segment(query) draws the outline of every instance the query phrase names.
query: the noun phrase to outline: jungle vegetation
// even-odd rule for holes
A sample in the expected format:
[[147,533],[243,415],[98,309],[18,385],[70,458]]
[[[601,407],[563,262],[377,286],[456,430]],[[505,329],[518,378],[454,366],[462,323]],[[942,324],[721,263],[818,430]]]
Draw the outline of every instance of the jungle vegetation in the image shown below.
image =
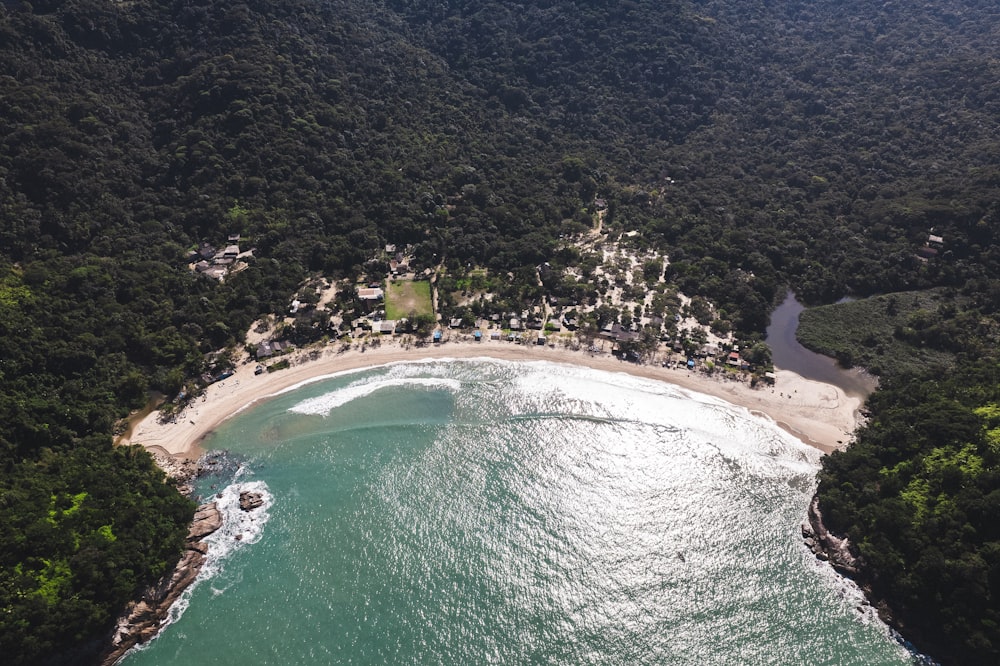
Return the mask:
[[884,378],[894,375],[927,372],[948,372],[954,370],[957,361],[956,354],[970,352],[981,344],[989,344],[991,337],[975,330],[978,313],[964,312],[960,318],[957,310],[968,303],[954,289],[931,289],[922,291],[900,292],[806,309],[800,315],[796,336],[803,345],[817,352],[836,358],[841,366],[848,368],[858,366]]
[[1000,366],[995,361],[966,365],[956,372],[929,377],[892,377],[869,399],[870,420],[849,448],[826,457],[820,477],[818,493],[826,525],[836,533],[848,535],[863,564],[861,578],[903,631],[942,663],[986,665],[995,661],[998,623],[997,586],[1000,581],[1000,529],[995,518],[1000,504]]
[[[992,367],[1000,289],[998,124],[1000,120],[1000,10],[988,0],[946,0],[930,3],[673,0],[502,2],[494,0],[185,0],[113,2],[106,0],[9,0],[0,6],[0,514],[0,650],[16,664],[84,662],[125,600],[171,565],[192,510],[139,450],[111,448],[113,423],[157,390],[171,396],[217,361],[216,350],[236,346],[256,316],[286,311],[290,295],[309,276],[358,277],[385,243],[413,244],[414,268],[437,267],[457,285],[486,272],[505,306],[534,302],[551,290],[568,299],[585,297],[594,286],[566,277],[571,266],[586,275],[591,259],[569,249],[567,241],[592,229],[597,198],[606,202],[605,234],[670,257],[665,276],[674,289],[713,304],[718,326],[760,341],[770,308],[788,285],[812,305],[857,296],[935,289],[958,305],[933,311],[939,331],[976,329],[953,340],[907,325],[924,343],[954,356],[956,371],[990,397],[994,378],[971,368]],[[933,597],[940,569],[966,557],[989,564],[991,536],[962,534],[962,551],[942,549],[934,567],[913,568],[912,551],[892,540],[925,538],[934,509],[922,499],[924,512],[905,535],[888,528],[870,538],[890,559],[861,544],[874,579],[907,576],[907,596],[894,596],[895,584],[875,585],[916,640],[964,663],[995,661],[1000,640],[996,623],[929,622],[928,606],[957,618],[997,607],[998,581],[989,565],[967,567],[970,594]],[[946,451],[934,458],[894,443],[907,474],[966,465],[985,497],[995,490],[986,431],[985,401],[940,413],[954,385],[916,380],[923,392],[882,391],[872,403],[885,413],[932,416],[920,439]],[[256,250],[248,268],[219,283],[190,272],[186,255],[202,243],[223,244],[231,233]],[[840,503],[836,526],[851,535],[868,523],[826,490],[867,472],[843,463],[849,454],[826,463],[820,497]],[[971,477],[949,473],[948,482],[935,487],[955,524],[979,529],[967,502],[946,502]],[[877,417],[859,441],[889,442]],[[945,239],[935,257],[923,251],[930,233]],[[908,510],[885,494],[887,512]],[[541,287],[535,266],[552,266]]]

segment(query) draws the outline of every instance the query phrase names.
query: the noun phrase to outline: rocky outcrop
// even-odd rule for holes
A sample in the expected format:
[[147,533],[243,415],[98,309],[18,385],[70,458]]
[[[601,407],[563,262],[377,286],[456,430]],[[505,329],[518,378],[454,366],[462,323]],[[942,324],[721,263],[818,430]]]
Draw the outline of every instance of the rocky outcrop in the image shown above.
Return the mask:
[[239,506],[242,511],[247,512],[254,510],[262,506],[264,502],[264,499],[261,493],[246,491],[240,492],[239,501]]
[[202,471],[201,463],[197,460],[178,456],[174,456],[159,448],[148,448],[147,450],[161,469],[166,473],[167,477],[174,481],[177,485],[179,492],[184,495],[190,496],[193,489],[192,482]]
[[842,574],[855,579],[859,573],[859,565],[858,558],[851,553],[848,538],[841,538],[829,532],[824,523],[820,509],[818,496],[814,496],[810,504],[808,515],[808,523],[802,523],[802,535],[807,546],[822,560],[828,560],[835,569]]
[[98,662],[102,666],[110,666],[118,661],[129,649],[150,639],[159,631],[169,609],[187,587],[195,580],[205,561],[208,546],[202,540],[222,526],[222,516],[214,502],[199,507],[190,528],[184,552],[174,570],[156,585],[146,590],[139,601],[133,603],[119,619],[110,641],[110,645]]
[[900,634],[907,632],[907,628],[895,615],[884,599],[880,599],[873,594],[872,581],[862,566],[862,559],[851,553],[849,539],[839,537],[829,532],[823,521],[822,514],[820,510],[818,496],[814,496],[810,504],[808,515],[808,522],[802,524],[802,536],[807,546],[816,554],[817,558],[829,562],[837,572],[853,580],[865,595],[866,599],[861,605],[871,605],[882,620]]
[[198,542],[202,539],[218,530],[222,524],[222,516],[214,502],[199,507],[194,516],[187,539],[188,543]]

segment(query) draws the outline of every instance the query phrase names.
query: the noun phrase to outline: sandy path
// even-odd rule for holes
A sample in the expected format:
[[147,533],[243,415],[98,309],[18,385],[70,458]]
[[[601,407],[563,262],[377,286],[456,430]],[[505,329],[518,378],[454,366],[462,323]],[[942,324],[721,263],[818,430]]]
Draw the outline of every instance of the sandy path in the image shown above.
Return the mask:
[[670,383],[685,389],[709,395],[743,407],[760,416],[769,418],[805,442],[826,451],[846,446],[857,423],[857,413],[863,402],[861,398],[847,395],[838,387],[809,380],[789,371],[777,370],[776,386],[751,389],[747,383],[717,378],[684,369],[626,363],[608,354],[595,354],[563,348],[542,347],[487,340],[478,343],[467,341],[404,348],[394,341],[362,350],[355,347],[343,352],[335,345],[298,351],[290,357],[292,365],[289,369],[254,376],[255,363],[248,362],[240,366],[234,375],[207,388],[204,394],[168,423],[159,423],[156,411],[134,424],[130,437],[120,442],[139,444],[151,449],[162,449],[177,457],[197,457],[201,452],[199,444],[204,437],[233,415],[286,389],[344,371],[424,358],[461,358],[487,357],[504,360],[542,360],[581,365],[604,371],[621,372]]

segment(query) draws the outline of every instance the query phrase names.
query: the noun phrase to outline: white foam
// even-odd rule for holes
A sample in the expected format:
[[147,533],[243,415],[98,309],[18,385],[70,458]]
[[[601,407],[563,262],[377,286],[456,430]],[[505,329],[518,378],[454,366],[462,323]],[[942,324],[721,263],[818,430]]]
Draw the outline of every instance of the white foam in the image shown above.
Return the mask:
[[812,559],[821,579],[842,601],[844,605],[855,610],[857,618],[862,624],[873,627],[888,639],[896,643],[900,656],[904,655],[915,663],[924,666],[938,666],[933,659],[910,648],[900,634],[882,620],[876,608],[869,603],[863,590],[851,579],[838,573],[829,562],[819,560],[813,557],[811,551],[803,544],[802,549],[807,553],[806,557]]
[[335,409],[354,400],[364,397],[385,388],[399,386],[422,387],[430,389],[443,389],[455,392],[461,389],[461,384],[458,380],[446,378],[406,377],[396,377],[386,379],[380,378],[355,382],[341,389],[319,396],[305,400],[288,409],[293,413],[327,416]]
[[[198,575],[168,610],[167,615],[161,623],[159,635],[168,626],[178,621],[187,609],[194,591],[202,581],[211,579],[223,571],[224,562],[237,550],[260,540],[264,526],[270,518],[269,510],[273,504],[274,499],[264,481],[250,481],[231,484],[220,492],[215,501],[223,519],[221,527],[202,541],[209,546],[205,561]],[[261,506],[249,512],[242,510],[239,505],[239,498],[242,492],[260,493],[263,502]],[[225,592],[225,588],[221,589],[211,586],[212,595],[217,596]],[[132,650],[142,650],[149,646],[152,640],[136,646]],[[236,473],[237,479],[244,471],[242,467]]]

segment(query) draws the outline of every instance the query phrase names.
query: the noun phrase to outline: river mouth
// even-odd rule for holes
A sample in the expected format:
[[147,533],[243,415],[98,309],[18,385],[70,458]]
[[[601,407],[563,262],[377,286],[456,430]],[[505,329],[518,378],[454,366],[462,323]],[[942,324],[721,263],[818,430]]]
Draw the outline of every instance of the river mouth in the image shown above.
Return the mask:
[[848,395],[865,398],[877,388],[878,379],[860,369],[845,369],[839,366],[833,358],[811,351],[800,344],[796,337],[800,314],[806,307],[796,300],[795,293],[788,291],[784,302],[774,310],[767,328],[765,341],[771,349],[773,363],[777,368],[794,372],[805,378],[834,385],[843,390]]

